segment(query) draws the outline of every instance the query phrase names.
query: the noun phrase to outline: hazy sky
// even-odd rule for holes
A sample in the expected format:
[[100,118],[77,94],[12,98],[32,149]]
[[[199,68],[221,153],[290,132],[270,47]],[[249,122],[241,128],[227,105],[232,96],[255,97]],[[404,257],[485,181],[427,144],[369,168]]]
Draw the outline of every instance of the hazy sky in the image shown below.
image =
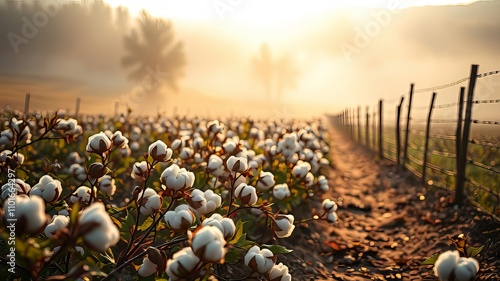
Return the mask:
[[[226,0],[132,1],[106,0],[111,6],[125,5],[134,16],[143,8],[155,16],[165,17],[172,21],[176,38],[184,43],[187,63],[184,77],[180,82],[180,91],[170,104],[154,106],[170,109],[175,106],[212,113],[223,110],[232,113],[252,114],[252,104],[265,103],[272,106],[272,110],[287,114],[302,114],[300,105],[309,105],[306,111],[315,113],[334,112],[347,106],[362,105],[372,106],[381,98],[393,100],[407,93],[411,82],[416,83],[416,88],[425,88],[450,82],[468,76],[471,64],[480,64],[480,72],[500,69],[500,1],[371,1],[367,0],[323,1],[262,1]],[[269,44],[274,57],[289,56],[300,71],[296,89],[287,89],[282,100],[265,98],[263,85],[252,74],[251,62],[263,43]],[[77,85],[86,89],[90,96],[102,96],[102,92],[93,89],[109,89],[109,101],[128,94],[137,85],[125,79],[126,73],[113,70],[89,71],[81,70],[79,61],[63,61],[52,63],[49,73],[83,82]],[[209,109],[198,107],[190,101],[193,97],[214,100],[242,101],[229,107]],[[499,78],[486,80],[484,97],[500,96]],[[444,91],[437,99],[443,102],[455,101],[458,88],[453,88],[448,92]],[[417,103],[427,105],[429,94],[422,94],[415,98]]]

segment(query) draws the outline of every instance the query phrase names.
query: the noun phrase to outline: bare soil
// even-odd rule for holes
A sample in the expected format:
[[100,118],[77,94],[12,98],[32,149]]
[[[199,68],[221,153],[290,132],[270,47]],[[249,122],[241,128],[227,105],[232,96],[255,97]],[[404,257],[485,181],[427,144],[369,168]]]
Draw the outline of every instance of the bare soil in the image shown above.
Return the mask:
[[[339,204],[338,215],[339,219],[334,225],[321,221],[298,226],[291,237],[279,242],[294,251],[288,254],[279,256],[278,260],[288,266],[294,280],[438,280],[433,273],[432,266],[421,264],[427,257],[437,252],[455,249],[450,238],[462,233],[468,236],[468,241],[471,246],[486,246],[477,258],[480,264],[480,270],[475,280],[500,280],[500,222],[467,203],[463,207],[454,206],[452,193],[447,190],[424,186],[408,172],[397,172],[395,165],[387,160],[379,160],[375,153],[352,141],[341,132],[332,128],[331,135],[332,141],[331,152],[335,167],[331,171],[329,175],[330,190],[322,197],[335,200]],[[304,218],[311,214],[311,207],[295,212],[296,218]],[[321,199],[320,198],[310,203],[317,209],[321,209]]]

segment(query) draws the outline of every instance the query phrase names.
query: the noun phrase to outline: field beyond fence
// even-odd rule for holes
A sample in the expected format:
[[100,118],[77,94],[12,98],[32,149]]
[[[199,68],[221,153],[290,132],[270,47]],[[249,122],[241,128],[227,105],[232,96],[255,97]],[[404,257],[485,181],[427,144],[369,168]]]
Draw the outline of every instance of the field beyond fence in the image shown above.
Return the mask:
[[[380,99],[377,105],[364,107],[348,108],[333,116],[334,123],[353,139],[376,151],[380,158],[385,158],[395,162],[399,170],[408,170],[421,179],[424,185],[449,189],[455,192],[455,203],[460,204],[467,199],[496,218],[500,218],[500,120],[494,112],[500,110],[500,70],[483,73],[478,73],[478,65],[472,65],[470,76],[447,84],[429,88],[418,89],[411,83],[408,95],[392,101]],[[428,105],[424,104],[427,98]]]

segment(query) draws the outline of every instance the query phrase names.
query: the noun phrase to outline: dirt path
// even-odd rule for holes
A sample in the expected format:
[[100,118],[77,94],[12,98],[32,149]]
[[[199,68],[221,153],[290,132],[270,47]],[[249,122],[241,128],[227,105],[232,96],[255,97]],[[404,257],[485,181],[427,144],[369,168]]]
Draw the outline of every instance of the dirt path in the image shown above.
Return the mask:
[[[432,266],[423,266],[419,263],[433,253],[454,248],[448,238],[463,233],[468,234],[471,246],[485,245],[485,249],[479,258],[481,269],[478,280],[499,280],[500,223],[471,207],[457,208],[452,205],[453,198],[448,191],[425,188],[410,176],[397,174],[392,163],[376,160],[374,153],[351,141],[338,131],[331,130],[332,152],[335,167],[330,173],[330,191],[322,197],[333,199],[339,203],[338,215],[339,221],[331,226],[325,221],[297,228],[293,236],[284,242],[296,251],[283,257],[283,262],[287,264],[295,280],[437,280],[433,275]],[[312,205],[320,209],[320,199]],[[304,216],[302,212],[295,216]]]

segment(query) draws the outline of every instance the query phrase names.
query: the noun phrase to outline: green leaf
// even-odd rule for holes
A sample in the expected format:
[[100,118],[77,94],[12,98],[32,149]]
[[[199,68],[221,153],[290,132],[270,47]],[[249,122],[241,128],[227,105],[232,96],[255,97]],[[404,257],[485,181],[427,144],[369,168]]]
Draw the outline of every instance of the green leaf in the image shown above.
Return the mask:
[[105,258],[112,263],[115,264],[115,261],[113,253],[110,247],[106,252],[102,253],[101,252],[101,256]]
[[147,217],[147,218],[138,228],[139,231],[143,231],[147,229],[152,225],[153,221],[154,221],[152,217]]
[[119,226],[117,227],[121,229],[122,227],[122,223],[120,222],[121,221],[112,216],[110,216],[110,217],[115,225]]
[[[243,226],[245,222],[239,221],[236,224],[236,232],[231,241],[228,242],[231,244],[236,244],[240,239],[243,235]],[[246,239],[246,234],[245,237]]]
[[263,244],[262,247],[268,249],[276,255],[277,254],[285,254],[290,253],[294,250],[290,250],[283,246],[279,245],[273,245]]
[[484,245],[480,247],[468,247],[467,250],[467,256],[470,257],[474,257],[478,255],[482,250],[484,246]]
[[440,254],[441,253],[436,253],[432,255],[422,262],[422,265],[434,265]]
[[78,201],[73,204],[73,207],[70,214],[70,222],[74,225],[78,224],[77,223],[78,218],[79,214],[80,206],[78,202]]

